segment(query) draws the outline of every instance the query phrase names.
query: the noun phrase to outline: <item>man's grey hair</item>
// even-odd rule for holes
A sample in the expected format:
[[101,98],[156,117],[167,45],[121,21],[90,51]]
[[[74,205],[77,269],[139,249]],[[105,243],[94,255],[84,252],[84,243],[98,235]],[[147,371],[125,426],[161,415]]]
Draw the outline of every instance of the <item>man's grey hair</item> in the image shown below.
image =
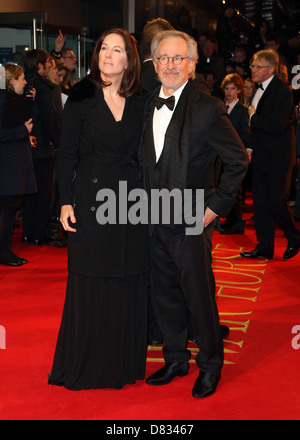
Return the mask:
[[261,58],[265,59],[270,66],[274,66],[275,70],[275,74],[276,73],[278,72],[279,60],[279,56],[277,52],[271,49],[265,49],[257,52],[253,55],[253,61],[257,59],[261,59]]
[[187,57],[191,60],[195,61],[194,68],[194,72],[191,74],[194,79],[195,75],[196,64],[198,60],[198,55],[197,44],[193,37],[183,32],[175,30],[166,30],[168,31],[163,31],[156,34],[153,38],[151,45],[151,55],[154,61],[157,62],[157,57],[158,47],[162,40],[169,38],[182,38],[186,42],[187,46]]

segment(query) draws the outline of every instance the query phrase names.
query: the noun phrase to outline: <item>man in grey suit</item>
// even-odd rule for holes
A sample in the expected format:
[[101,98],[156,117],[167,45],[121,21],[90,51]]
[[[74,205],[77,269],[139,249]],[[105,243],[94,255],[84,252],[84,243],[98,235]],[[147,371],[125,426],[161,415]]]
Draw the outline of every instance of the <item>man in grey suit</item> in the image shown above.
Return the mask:
[[[163,349],[165,365],[146,380],[149,385],[162,385],[170,382],[177,376],[183,376],[188,374],[190,353],[187,347],[189,318],[192,323],[194,338],[200,350],[195,359],[201,370],[193,388],[192,395],[197,398],[208,396],[214,393],[219,382],[223,360],[223,345],[215,296],[215,282],[211,264],[212,235],[215,217],[226,216],[235,201],[241,183],[247,170],[248,158],[242,143],[226,114],[225,105],[219,100],[199,91],[193,80],[197,61],[197,46],[193,38],[182,32],[170,30],[160,33],[153,38],[151,49],[155,69],[162,85],[153,94],[146,106],[148,120],[144,128],[141,151],[144,164],[145,183],[150,193],[154,189],[179,190],[182,194],[186,188],[193,191],[193,213],[198,199],[194,197],[198,189],[204,189],[204,231],[195,235],[188,234],[185,222],[176,222],[174,218],[170,218],[169,224],[162,222],[150,226],[150,234],[153,290],[155,294],[159,315],[161,331],[165,342]],[[224,170],[218,188],[215,188],[215,178],[214,165],[217,154],[224,163]]]

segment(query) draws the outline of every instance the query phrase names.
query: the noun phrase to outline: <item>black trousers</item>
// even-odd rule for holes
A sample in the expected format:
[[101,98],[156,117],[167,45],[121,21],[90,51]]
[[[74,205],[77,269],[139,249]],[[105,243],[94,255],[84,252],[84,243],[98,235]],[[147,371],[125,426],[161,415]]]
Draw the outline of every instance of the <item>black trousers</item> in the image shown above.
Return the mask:
[[258,169],[254,165],[253,170],[253,205],[254,219],[258,245],[258,249],[269,254],[273,254],[274,248],[275,226],[277,225],[283,232],[288,241],[288,246],[296,246],[300,240],[300,232],[297,228],[287,202],[289,197],[291,178],[291,173],[287,172],[268,172]]
[[293,213],[295,217],[300,218],[300,164],[299,164],[297,169],[296,178],[296,191],[295,204],[294,211]]
[[9,259],[13,256],[11,248],[14,223],[14,216],[16,208],[20,205],[21,201],[21,196],[17,195],[0,195],[0,259]]
[[34,167],[38,189],[38,193],[31,195],[25,195],[23,202],[23,235],[34,240],[45,240],[50,221],[50,207],[53,172],[53,158],[34,159]]
[[158,311],[160,327],[165,344],[163,350],[165,362],[184,362],[190,359],[191,354],[187,347],[189,327],[189,318],[193,329],[193,335],[199,348],[199,352],[196,356],[196,364],[204,371],[219,374],[223,364],[223,343],[220,331],[219,319],[215,296],[215,280],[211,265],[212,259],[211,251],[212,247],[211,240],[214,224],[210,224],[201,235],[191,236],[184,233],[174,233],[169,229],[159,226],[155,226],[150,240],[152,280],[154,293]]

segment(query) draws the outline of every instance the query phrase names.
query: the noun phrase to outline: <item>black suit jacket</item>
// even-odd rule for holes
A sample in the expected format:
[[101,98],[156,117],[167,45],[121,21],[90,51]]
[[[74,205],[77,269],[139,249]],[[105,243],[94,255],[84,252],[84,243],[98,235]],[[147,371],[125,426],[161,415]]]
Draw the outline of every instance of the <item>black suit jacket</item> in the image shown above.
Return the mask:
[[141,65],[141,82],[142,86],[147,92],[151,92],[152,93],[160,84],[160,83],[157,77],[152,60],[146,60],[148,61],[144,61]]
[[[141,174],[137,163],[136,156],[140,138],[145,100],[142,96],[135,95],[127,98],[121,122],[116,122],[104,99],[102,90],[86,77],[73,87],[63,112],[62,134],[58,162],[60,204],[65,205],[74,205],[77,232],[68,234],[68,268],[74,273],[91,276],[123,277],[129,274],[145,273],[148,269],[148,236],[147,225],[139,224],[135,225],[128,222],[119,223],[118,208],[120,199],[127,214],[126,201],[128,194],[119,193],[119,181],[126,181],[128,193],[142,184]],[[97,211],[102,202],[97,196],[98,190],[112,191],[116,195],[117,213],[116,223],[99,224],[97,220]]]
[[250,132],[249,128],[248,111],[246,107],[244,106],[239,102],[237,102],[237,103],[233,108],[229,115],[229,118],[238,134],[240,137],[244,145],[247,146],[249,139]]
[[[52,95],[55,85],[54,85],[37,73],[34,80],[33,86],[36,90],[36,95],[34,103],[33,130],[31,134],[35,136],[37,140],[38,148],[33,149],[32,153],[34,159],[40,159],[53,157],[54,153],[54,149],[58,149],[59,145],[61,130],[61,118],[54,101]],[[27,80],[29,84],[32,84],[29,73],[27,76]]]
[[[25,98],[12,92],[4,90],[0,90],[0,195],[19,195],[36,193],[37,189],[34,168],[33,169],[32,155],[28,131],[23,123],[30,118],[26,111],[22,117],[21,110],[25,111],[27,105],[23,106],[20,102]],[[6,124],[10,121],[12,122],[16,119],[15,125],[8,128]]]
[[[227,215],[235,201],[240,186],[248,168],[248,157],[240,139],[230,122],[223,102],[207,94],[195,89],[194,81],[189,81],[187,85],[189,97],[193,93],[192,107],[189,112],[190,118],[189,125],[189,132],[184,137],[188,140],[187,147],[188,162],[186,180],[186,189],[204,189],[205,206],[209,206],[211,210],[223,218]],[[154,162],[155,155],[153,152],[154,146],[152,137],[144,138],[149,126],[144,129],[143,149],[144,159],[150,173],[159,165]],[[225,166],[219,184],[215,189],[215,160],[218,155]],[[169,134],[174,132],[172,126],[174,118],[172,116],[165,138],[165,144],[175,142]],[[146,108],[151,109],[151,102],[158,93],[158,89],[153,95]],[[152,124],[153,114],[153,108],[149,115],[148,124]]]
[[250,138],[250,146],[253,150],[253,156],[252,161],[253,167],[263,170],[269,170],[271,166],[274,173],[278,170],[282,172],[289,169],[295,162],[296,157],[295,146],[295,114],[293,96],[287,85],[280,80],[276,75],[274,77],[264,92],[257,106],[256,113],[251,117],[250,124],[251,131]]

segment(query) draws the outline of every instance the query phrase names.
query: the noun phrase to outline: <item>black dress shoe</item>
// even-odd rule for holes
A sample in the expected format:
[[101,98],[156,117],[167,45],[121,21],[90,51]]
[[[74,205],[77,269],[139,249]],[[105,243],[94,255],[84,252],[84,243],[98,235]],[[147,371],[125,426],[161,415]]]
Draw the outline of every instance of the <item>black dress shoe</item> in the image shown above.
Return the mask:
[[221,228],[220,234],[231,235],[240,235],[244,234],[245,225],[245,221],[241,220],[238,220],[236,223],[230,226],[227,226],[225,223]]
[[288,259],[293,257],[298,254],[298,253],[300,249],[300,244],[296,246],[288,246],[286,250],[283,255],[284,260],[285,259]]
[[44,244],[45,243],[41,240],[35,239],[36,240],[32,240],[32,244],[35,246],[40,246]]
[[67,244],[66,240],[62,239],[51,239],[47,241],[47,244],[54,247],[63,248],[67,246]]
[[263,257],[268,259],[272,259],[273,257],[273,255],[267,253],[259,250],[260,249],[255,249],[252,251],[247,252],[245,251],[240,253],[240,256],[248,258],[252,258]]
[[146,379],[146,383],[150,385],[162,385],[170,383],[176,376],[182,377],[188,374],[189,366],[189,362],[172,362],[167,364],[152,375]]
[[201,370],[195,382],[192,392],[192,396],[198,398],[208,397],[208,396],[212,395],[215,391],[219,382],[221,376],[219,375],[221,374],[217,375],[207,372],[201,372]]
[[0,259],[0,264],[3,264],[11,266],[20,266],[27,263],[28,261],[26,259],[22,258],[17,258],[13,259]]
[[32,241],[30,237],[26,236],[23,236],[21,240],[21,242],[24,244],[28,244],[32,242],[30,241]]

